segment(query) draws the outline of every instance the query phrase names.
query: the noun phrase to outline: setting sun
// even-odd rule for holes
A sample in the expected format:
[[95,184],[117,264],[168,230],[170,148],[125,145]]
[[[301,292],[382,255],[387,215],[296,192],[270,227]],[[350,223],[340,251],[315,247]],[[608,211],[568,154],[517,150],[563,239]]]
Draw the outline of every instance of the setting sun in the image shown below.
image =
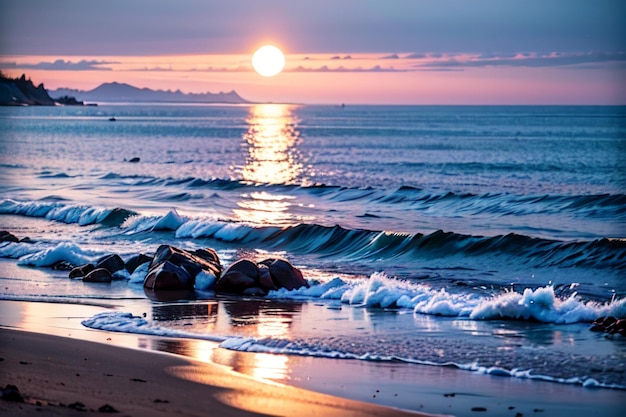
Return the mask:
[[285,57],[281,50],[274,46],[270,45],[266,45],[258,49],[254,54],[252,58],[252,65],[257,73],[265,77],[271,77],[280,73],[283,69],[285,65]]

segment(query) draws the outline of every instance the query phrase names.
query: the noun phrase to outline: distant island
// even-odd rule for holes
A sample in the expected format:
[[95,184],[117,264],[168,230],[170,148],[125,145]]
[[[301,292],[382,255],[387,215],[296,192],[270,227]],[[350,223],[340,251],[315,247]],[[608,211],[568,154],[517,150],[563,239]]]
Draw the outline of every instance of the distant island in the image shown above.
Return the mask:
[[54,97],[67,96],[74,97],[78,100],[93,102],[158,102],[181,103],[218,103],[235,104],[248,103],[248,101],[239,96],[235,91],[214,93],[184,93],[179,90],[174,91],[168,90],[154,90],[146,88],[140,88],[124,83],[113,82],[111,83],[105,83],[91,90],[86,91],[82,90],[63,88],[49,91]]
[[64,105],[89,105],[84,102],[144,102],[187,103],[213,103],[236,104],[249,103],[234,91],[214,93],[184,93],[179,90],[174,91],[154,90],[146,88],[140,88],[124,83],[115,82],[103,84],[89,91],[65,88],[47,91],[42,83],[36,86],[24,74],[20,77],[14,79],[6,76],[0,72],[0,106],[25,106],[34,105],[41,106]]

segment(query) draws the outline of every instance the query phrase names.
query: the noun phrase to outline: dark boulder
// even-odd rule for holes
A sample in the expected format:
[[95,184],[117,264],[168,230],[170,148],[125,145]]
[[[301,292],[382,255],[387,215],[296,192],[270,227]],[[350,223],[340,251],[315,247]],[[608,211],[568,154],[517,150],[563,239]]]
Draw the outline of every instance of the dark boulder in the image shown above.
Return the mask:
[[90,263],[73,268],[70,272],[69,274],[69,278],[82,278],[86,276],[87,274],[95,269],[94,265]]
[[0,242],[11,242],[15,243],[19,242],[19,240],[16,236],[11,233],[7,231],[0,231]]
[[98,269],[102,268],[108,270],[111,274],[124,268],[125,268],[125,263],[119,255],[115,254],[111,254],[103,257],[98,260],[95,265],[95,268]]
[[309,287],[300,270],[287,261],[282,259],[268,259],[261,262],[268,267],[272,280],[277,287],[289,290],[297,289],[301,287]]
[[157,250],[153,259],[150,264],[149,271],[144,281],[144,287],[151,289],[170,289],[174,290],[187,289],[192,289],[195,283],[196,276],[201,272],[213,275],[216,279],[220,277],[222,270],[217,254],[211,249],[204,249],[199,252],[192,252],[167,245],[161,245]]
[[112,280],[112,275],[110,271],[104,268],[97,268],[87,274],[83,278],[83,282],[102,283],[110,283]]
[[194,278],[183,266],[176,265],[169,261],[166,261],[150,269],[144,281],[144,287],[156,290],[187,289],[193,288],[194,282]]
[[252,287],[258,287],[258,268],[256,264],[251,261],[244,259],[237,261],[228,267],[220,277],[216,283],[215,287],[215,291],[219,292],[234,293],[242,293],[246,290]]
[[290,290],[296,289],[302,287],[309,287],[300,270],[287,261],[282,259],[268,259],[256,264],[249,260],[242,259],[232,264],[222,275],[215,285],[215,291],[220,292],[238,294],[259,296],[266,295],[268,291],[283,288]]
[[125,263],[125,267],[127,271],[131,274],[137,269],[137,267],[145,263],[152,262],[153,257],[147,255],[140,253],[142,254],[135,255],[128,259]]
[[607,316],[605,317],[600,317],[593,322],[590,330],[596,332],[601,332],[608,333],[609,337],[615,334],[619,334],[626,337],[626,319],[618,319],[612,316]]
[[5,401],[16,402],[24,402],[24,399],[20,393],[18,388],[14,385],[9,384],[4,388],[0,388],[0,398]]

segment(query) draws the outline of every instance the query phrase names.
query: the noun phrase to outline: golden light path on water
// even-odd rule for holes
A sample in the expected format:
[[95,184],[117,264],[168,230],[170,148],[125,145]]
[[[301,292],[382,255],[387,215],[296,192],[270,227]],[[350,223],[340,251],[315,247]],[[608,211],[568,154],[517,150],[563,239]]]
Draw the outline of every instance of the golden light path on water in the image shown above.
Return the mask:
[[[298,121],[293,112],[295,105],[277,104],[260,104],[251,107],[247,120],[248,130],[243,136],[243,145],[246,149],[246,164],[239,170],[243,180],[255,184],[292,184],[302,181],[305,171],[301,156],[298,150],[298,145],[301,141],[300,134],[296,127]],[[290,195],[271,193],[267,191],[244,193],[241,200],[237,203],[240,208],[234,210],[235,217],[243,221],[266,225],[285,225],[294,223],[294,219],[289,210],[295,197]]]

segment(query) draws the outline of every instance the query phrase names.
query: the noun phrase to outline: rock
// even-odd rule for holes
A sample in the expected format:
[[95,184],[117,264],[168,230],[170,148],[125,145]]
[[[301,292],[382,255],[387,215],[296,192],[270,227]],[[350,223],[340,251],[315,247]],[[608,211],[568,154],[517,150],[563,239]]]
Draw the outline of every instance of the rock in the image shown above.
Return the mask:
[[18,402],[24,402],[23,396],[19,393],[19,389],[14,385],[8,384],[4,389],[0,389],[0,398],[5,401]]
[[103,268],[108,270],[112,274],[117,271],[125,268],[125,263],[119,255],[115,254],[111,254],[103,257],[99,259],[96,263],[95,268],[98,269]]
[[51,265],[50,268],[54,270],[57,270],[70,271],[75,268],[75,265],[74,265],[69,262],[65,260],[59,260]]
[[259,270],[258,277],[259,283],[261,287],[268,291],[270,290],[274,290],[278,289],[271,277],[270,271],[268,266],[264,264],[258,264],[258,272]]
[[183,266],[176,265],[169,261],[166,261],[150,269],[144,281],[144,287],[156,290],[190,289],[193,288],[194,278]]
[[[216,253],[212,250],[201,250],[200,255],[168,245],[161,245],[157,250],[149,268],[149,271],[144,281],[144,287],[152,289],[170,289],[174,290],[187,289],[192,289],[195,283],[195,277],[202,271],[219,278],[223,270]],[[164,266],[167,262],[171,265]]]
[[87,274],[83,278],[83,282],[102,283],[110,283],[112,280],[112,274],[107,269],[103,268],[97,268]]
[[140,162],[140,158],[138,157],[134,157],[132,158],[127,162],[132,163],[136,163]]
[[626,337],[626,319],[618,319],[612,316],[603,316],[595,320],[590,328],[590,331],[599,332],[603,332],[608,333],[610,337],[616,333]]
[[94,265],[90,263],[73,268],[70,272],[69,274],[69,278],[82,278],[86,276],[87,274],[95,269]]
[[249,260],[242,259],[235,262],[230,267],[226,269],[215,285],[215,291],[228,293],[259,296],[266,295],[268,291],[283,288],[290,290],[299,288],[304,286],[308,288],[308,283],[304,279],[300,270],[294,267],[288,261],[281,259],[268,259],[256,264]]
[[216,283],[215,288],[215,292],[225,292],[229,293],[242,294],[248,289],[252,287],[257,286],[259,282],[258,277],[258,268],[256,264],[249,260],[241,259],[229,266],[220,277]]
[[282,259],[269,259],[262,262],[262,264],[267,265],[273,282],[279,288],[284,288],[288,290],[297,289],[301,287],[309,287],[300,270],[296,268],[287,261]]
[[7,231],[0,231],[0,242],[12,242],[16,243],[20,241],[19,240],[16,236],[11,233]]
[[211,248],[202,248],[194,251],[193,253],[197,256],[207,261],[215,263],[220,264],[220,261],[218,256],[215,250]]
[[248,288],[243,291],[243,295],[252,296],[263,296],[267,295],[267,291],[263,289],[256,287],[252,287]]
[[125,263],[125,267],[127,271],[131,274],[137,269],[137,267],[145,263],[152,262],[153,258],[153,257],[143,254],[137,254],[139,255],[135,255],[128,259]]

